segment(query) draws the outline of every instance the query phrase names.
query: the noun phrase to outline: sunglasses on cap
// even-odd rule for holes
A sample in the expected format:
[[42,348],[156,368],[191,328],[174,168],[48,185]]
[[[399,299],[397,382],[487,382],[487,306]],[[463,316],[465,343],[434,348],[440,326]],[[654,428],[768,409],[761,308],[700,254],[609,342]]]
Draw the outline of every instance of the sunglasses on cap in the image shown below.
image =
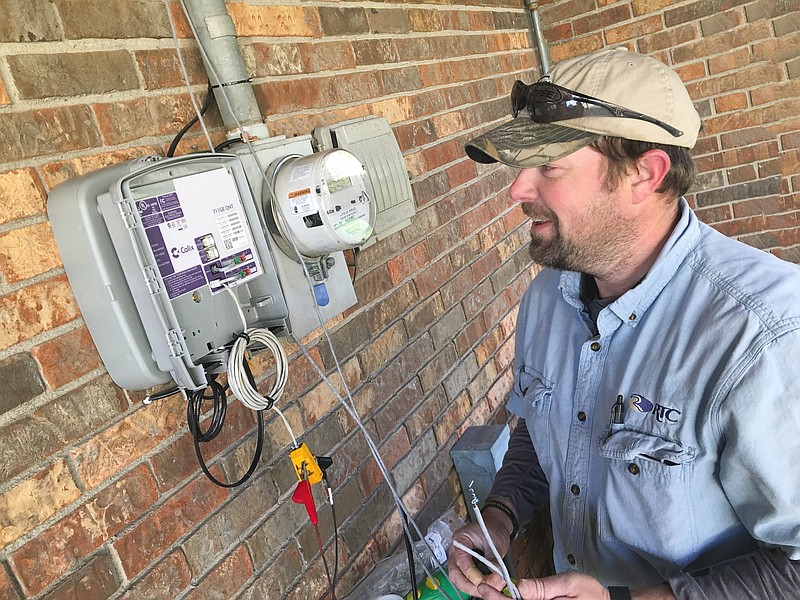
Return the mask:
[[610,116],[637,119],[659,126],[675,137],[683,136],[683,132],[665,122],[641,113],[547,82],[539,82],[529,85],[517,80],[511,91],[512,115],[515,119],[522,110],[527,109],[533,122],[548,123],[584,117],[606,117]]

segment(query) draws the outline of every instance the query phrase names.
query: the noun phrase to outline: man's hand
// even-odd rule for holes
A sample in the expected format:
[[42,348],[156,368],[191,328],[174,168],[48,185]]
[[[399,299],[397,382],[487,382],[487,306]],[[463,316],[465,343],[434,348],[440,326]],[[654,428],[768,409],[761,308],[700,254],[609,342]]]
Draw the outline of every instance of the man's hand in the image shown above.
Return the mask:
[[[523,600],[609,600],[610,596],[608,590],[594,578],[580,573],[568,572],[539,579],[521,579],[516,584]],[[498,575],[492,575],[478,586],[477,596],[486,600],[507,600],[507,596],[503,595],[499,590],[503,589],[505,582]]]
[[[448,559],[448,577],[453,584],[465,593],[479,597],[477,586],[483,579],[482,573],[478,570],[472,557],[462,550],[451,546]],[[510,545],[510,534],[512,530],[512,525],[508,517],[498,510],[493,508],[487,508],[481,513],[492,540],[501,556],[506,553]],[[493,560],[493,556],[489,546],[479,526],[473,523],[466,526],[456,531],[452,539],[471,549],[482,552],[489,560]]]

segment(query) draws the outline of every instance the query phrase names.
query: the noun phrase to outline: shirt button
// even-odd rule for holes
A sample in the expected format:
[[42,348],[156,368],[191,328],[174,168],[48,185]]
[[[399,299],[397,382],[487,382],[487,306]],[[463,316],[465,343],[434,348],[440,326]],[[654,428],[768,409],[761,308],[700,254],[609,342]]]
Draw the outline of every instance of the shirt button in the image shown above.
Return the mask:
[[593,342],[590,347],[592,351],[598,352],[601,348],[601,344],[598,342]]
[[628,471],[632,474],[637,476],[640,472],[640,468],[634,463],[630,463],[628,466]]
[[576,496],[580,494],[580,488],[578,485],[574,484],[573,484],[570,489],[571,493]]
[[582,422],[583,422],[586,420],[587,416],[585,412],[581,411],[577,413],[577,419]]
[[568,554],[567,556],[567,560],[571,565],[575,565],[577,561],[576,562],[576,558],[572,554]]

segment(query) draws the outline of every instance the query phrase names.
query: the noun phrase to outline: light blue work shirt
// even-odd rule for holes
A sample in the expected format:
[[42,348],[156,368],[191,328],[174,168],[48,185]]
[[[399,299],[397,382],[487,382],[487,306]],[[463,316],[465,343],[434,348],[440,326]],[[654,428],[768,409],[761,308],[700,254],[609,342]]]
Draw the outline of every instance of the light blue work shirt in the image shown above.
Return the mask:
[[[592,336],[580,294],[581,274],[545,269],[535,277],[521,304],[517,322],[515,377],[508,408],[524,418],[549,487],[556,570],[585,572],[604,583],[639,587],[661,582],[681,571],[703,568],[763,547],[779,547],[793,560],[800,556],[800,267],[726,237],[700,222],[682,198],[680,221],[644,280],[599,312],[596,336]],[[612,408],[618,396],[623,396],[624,411],[612,425]]]

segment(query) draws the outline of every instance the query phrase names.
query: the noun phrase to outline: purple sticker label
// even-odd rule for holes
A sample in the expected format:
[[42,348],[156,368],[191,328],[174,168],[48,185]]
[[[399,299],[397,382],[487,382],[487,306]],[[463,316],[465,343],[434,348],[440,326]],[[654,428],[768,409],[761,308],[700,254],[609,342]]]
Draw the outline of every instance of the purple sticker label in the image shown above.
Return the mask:
[[171,209],[180,208],[180,202],[178,196],[176,192],[170,192],[170,193],[158,196],[158,201],[161,207],[164,211]]
[[171,209],[165,209],[163,213],[164,217],[167,221],[170,221],[181,218],[184,216],[183,210],[179,207]]
[[163,217],[161,213],[156,213],[145,216],[142,216],[142,223],[145,228],[153,227],[163,223],[164,221]]
[[157,198],[153,197],[136,201],[137,210],[142,217],[158,213],[159,209],[159,206]]
[[174,273],[172,262],[168,249],[166,245],[159,227],[146,228],[146,234],[153,252],[156,262],[162,277],[165,277]]
[[188,293],[205,285],[206,281],[204,276],[202,267],[196,266],[189,269],[174,274],[164,279],[165,286],[170,300],[182,295]]

